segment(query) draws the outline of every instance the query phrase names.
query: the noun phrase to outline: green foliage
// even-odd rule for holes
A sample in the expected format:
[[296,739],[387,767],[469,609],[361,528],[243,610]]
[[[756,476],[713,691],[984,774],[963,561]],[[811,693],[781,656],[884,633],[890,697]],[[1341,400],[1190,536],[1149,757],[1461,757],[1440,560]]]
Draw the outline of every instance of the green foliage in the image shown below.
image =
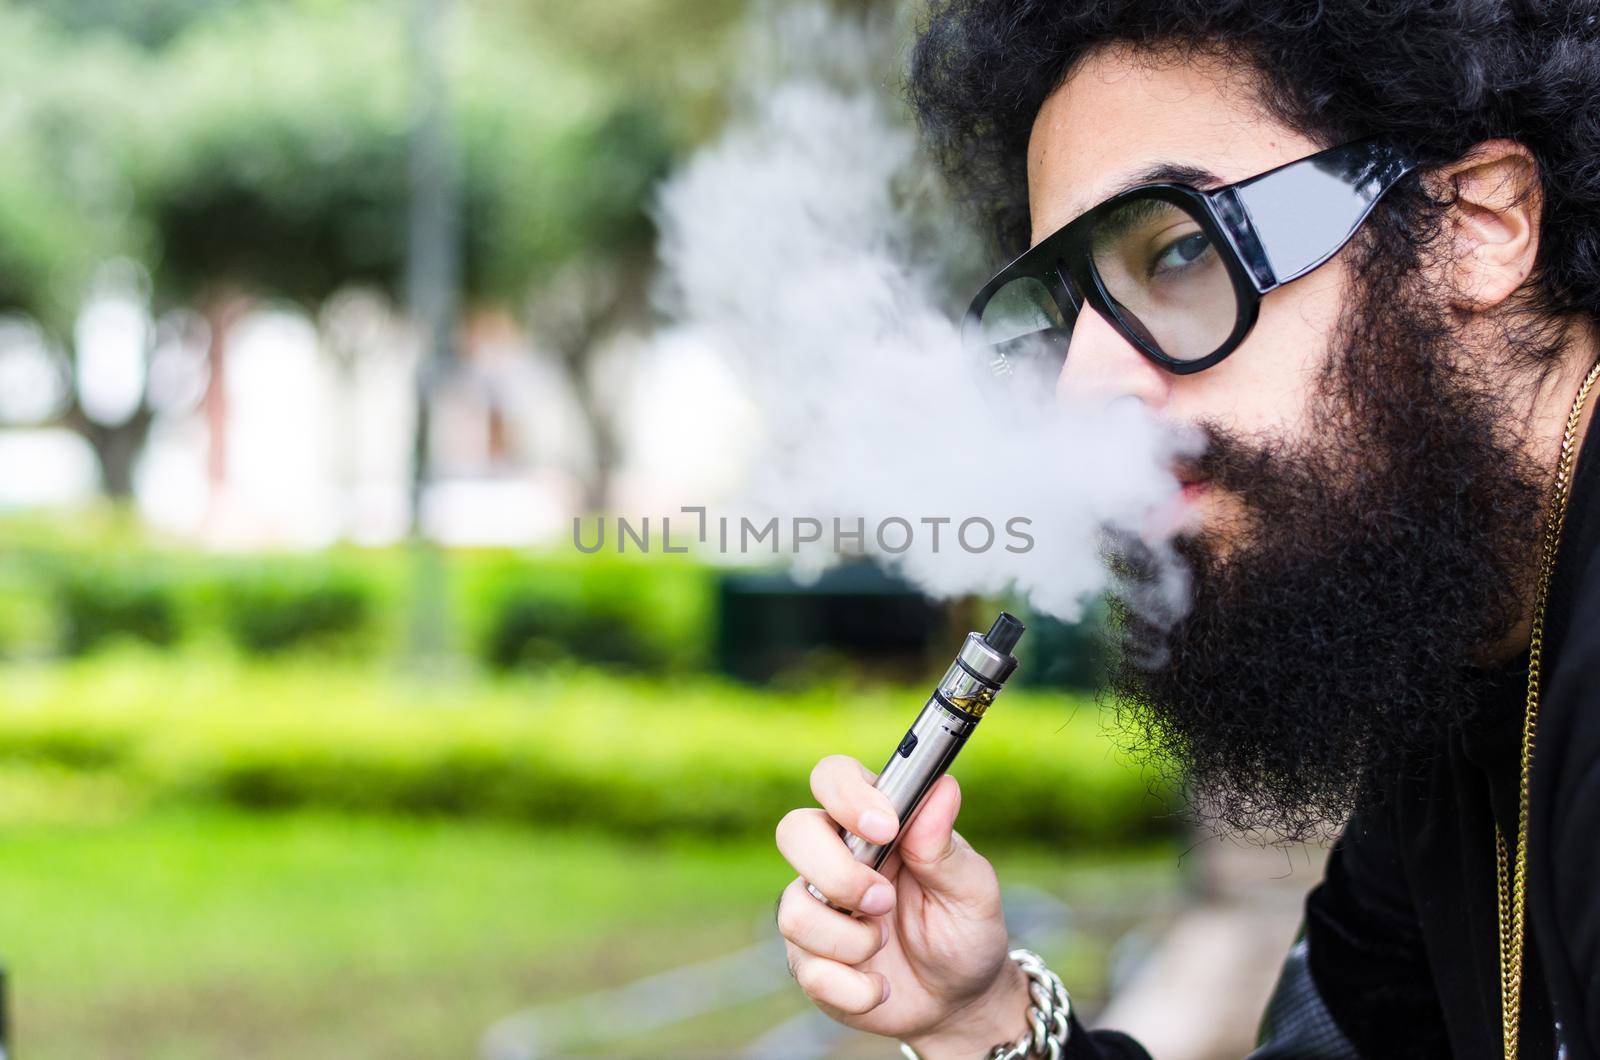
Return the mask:
[[19,6],[36,10],[67,35],[115,35],[147,48],[159,48],[203,19],[237,7],[261,2],[259,0],[21,0]]
[[40,592],[25,572],[16,565],[0,559],[0,658],[42,653],[55,647],[57,620],[53,603],[46,594]]
[[178,605],[172,582],[160,572],[100,565],[59,571],[55,582],[60,621],[61,649],[70,656],[85,653],[116,639],[127,638],[159,646],[169,646],[177,640],[179,632]]
[[243,567],[215,582],[208,591],[224,628],[240,650],[264,656],[303,646],[330,649],[359,647],[372,629],[374,617],[373,590],[367,582],[352,571],[304,560]]
[[647,213],[653,187],[683,143],[668,98],[630,80],[627,70],[566,47],[544,25],[507,32],[502,19],[476,19],[455,70],[458,133],[463,152],[467,287],[478,295],[521,303],[529,288],[575,258],[620,258],[649,252],[654,231]]
[[368,282],[394,287],[404,247],[407,174],[407,62],[404,19],[371,4],[317,13],[291,7],[246,11],[206,22],[148,61],[152,88],[131,169],[136,200],[159,240],[158,282],[169,295],[183,300],[220,285],[316,303],[343,283]]
[[[474,816],[562,826],[591,826],[622,834],[766,835],[788,808],[811,803],[806,779],[817,759],[834,752],[852,753],[875,769],[898,741],[926,692],[918,690],[825,691],[775,696],[690,678],[665,682],[625,681],[576,671],[494,682],[422,686],[304,660],[264,667],[199,656],[123,655],[103,655],[58,670],[13,671],[0,686],[0,758],[71,767],[92,761],[153,798],[261,809],[312,807],[381,814]],[[1119,844],[1160,829],[1162,805],[1141,773],[1117,759],[1092,706],[1062,697],[1007,693],[955,769],[967,793],[961,828],[974,842],[1025,841]]]
[[[12,104],[0,111],[0,309],[21,309],[59,332],[81,300],[94,264],[116,254],[142,260],[167,300],[192,302],[224,287],[314,304],[343,285],[362,282],[398,290],[407,226],[411,126],[416,88],[408,6],[376,0],[306,0],[294,4],[231,0],[41,0],[0,7],[0,89]],[[576,256],[618,257],[647,251],[652,232],[646,209],[652,184],[679,148],[704,85],[688,93],[669,81],[712,47],[740,11],[728,0],[687,17],[673,5],[643,0],[641,17],[660,31],[641,36],[637,19],[622,33],[614,13],[570,11],[553,24],[491,2],[457,4],[446,60],[462,183],[465,281],[470,297],[521,304],[528,286]]]
[[[484,224],[472,223],[473,239],[493,235],[498,245],[483,246],[476,256],[484,262],[486,284],[498,290],[515,290],[517,283],[546,277],[563,263],[580,258],[621,258],[649,253],[656,233],[647,212],[654,186],[668,171],[675,148],[664,113],[644,101],[630,101],[592,115],[585,115],[547,143],[524,145],[539,152],[539,159],[521,158],[518,165],[504,165],[502,176],[503,192],[486,204]],[[504,144],[495,147],[503,156]]]
[[95,266],[108,256],[136,251],[139,239],[126,202],[125,146],[130,128],[130,86],[137,82],[135,62],[118,42],[97,40],[72,44],[58,38],[38,13],[0,4],[0,95],[7,103],[0,111],[0,137],[6,148],[0,155],[0,310],[16,310],[33,317],[58,338],[64,334]]
[[[399,293],[409,210],[410,129],[415,88],[405,8],[371,3],[241,9],[235,16],[209,19],[162,51],[133,170],[136,199],[159,239],[161,288],[181,299],[221,284],[316,304],[343,284],[368,283]],[[575,254],[599,247],[607,254],[639,251],[649,243],[645,204],[673,149],[667,123],[652,100],[620,94],[607,75],[533,37],[506,38],[499,25],[464,16],[450,59],[453,133],[460,150],[466,287],[473,297],[520,300],[529,281]]]
[[[394,608],[389,585],[373,556],[337,550],[322,554],[235,558],[200,555],[155,539],[118,509],[98,508],[76,514],[71,520],[39,515],[9,517],[0,523],[0,655],[13,645],[16,653],[38,657],[52,649],[79,655],[120,636],[167,647],[182,641],[211,642],[225,639],[247,653],[269,654],[304,646],[352,652],[369,650],[381,630],[380,613]],[[55,637],[44,637],[40,615],[50,615]]]
[[1103,606],[1090,607],[1080,622],[1068,623],[1040,614],[1028,614],[1028,631],[1020,651],[1020,667],[1016,679],[1022,687],[1058,688],[1091,691],[1102,686],[1106,663],[1104,639],[1108,617]]
[[463,589],[468,598],[481,599],[472,618],[478,656],[495,669],[544,665],[566,658],[649,672],[682,672],[701,668],[709,662],[715,571],[683,557],[656,557],[653,561],[626,557],[549,554],[532,557],[485,554],[463,565]]
[[[9,517],[0,521],[0,656],[15,644],[36,655],[49,647],[39,634],[39,613],[70,614],[87,635],[67,638],[65,646],[80,652],[106,639],[92,630],[133,633],[156,627],[138,617],[160,611],[162,634],[152,643],[228,641],[247,653],[271,653],[303,646],[350,655],[376,653],[398,658],[407,646],[403,621],[413,606],[414,556],[407,548],[341,549],[316,554],[239,557],[206,556],[154,538],[112,510],[94,510],[73,518]],[[709,665],[717,571],[687,556],[617,556],[502,549],[448,551],[443,558],[451,591],[448,620],[455,650],[501,670],[570,660],[656,673],[693,671]]]
[[575,658],[640,670],[666,669],[672,661],[641,629],[631,608],[605,600],[573,608],[558,601],[510,594],[502,604],[484,649],[485,661],[498,670],[519,666],[541,666],[566,659]]

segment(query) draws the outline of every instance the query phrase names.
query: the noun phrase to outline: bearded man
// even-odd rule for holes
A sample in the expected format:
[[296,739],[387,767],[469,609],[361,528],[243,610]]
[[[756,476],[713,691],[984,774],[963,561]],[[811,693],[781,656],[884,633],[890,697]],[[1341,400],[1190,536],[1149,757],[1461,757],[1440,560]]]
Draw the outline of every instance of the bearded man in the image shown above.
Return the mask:
[[[1600,9],[1591,3],[1494,0],[1317,4],[1180,0],[948,0],[934,9],[914,49],[910,93],[931,147],[1017,257],[978,294],[966,323],[979,357],[1076,400],[1138,399],[1166,422],[1204,435],[1205,451],[1178,469],[1189,526],[1177,546],[1193,577],[1194,601],[1175,622],[1138,605],[1152,559],[1126,550],[1121,654],[1108,684],[1124,720],[1183,767],[1199,809],[1227,825],[1268,826],[1290,835],[1342,828],[1267,1012],[1256,1057],[1600,1056],[1600,563],[1600,441],[1593,437],[1600,286]],[[900,825],[860,762],[831,756],[811,776],[819,807],[792,811],[778,827],[778,847],[799,874],[777,910],[797,980],[819,1007],[850,1026],[899,1039],[925,1060],[1010,1056],[1145,1057],[1130,1037],[1061,1019],[1048,972],[1010,960],[995,870],[953,828],[961,796],[951,777],[938,782],[882,873],[853,861],[836,828],[883,844]]]

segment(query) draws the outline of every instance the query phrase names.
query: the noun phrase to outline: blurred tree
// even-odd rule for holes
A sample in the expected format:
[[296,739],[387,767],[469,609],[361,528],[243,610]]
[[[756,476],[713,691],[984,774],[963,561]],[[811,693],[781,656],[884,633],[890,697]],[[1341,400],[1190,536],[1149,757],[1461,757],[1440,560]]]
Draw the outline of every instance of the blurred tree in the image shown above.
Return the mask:
[[56,326],[64,321],[93,260],[90,248],[95,244],[69,194],[49,173],[50,167],[37,137],[14,109],[0,116],[0,135],[8,147],[0,155],[0,309],[23,313]]
[[[313,308],[343,286],[363,283],[400,297],[406,253],[411,59],[395,8],[345,3],[312,11],[247,9],[231,18],[212,19],[164,52],[163,136],[152,131],[136,172],[137,204],[156,234],[158,288],[164,300],[194,305],[211,321],[213,380],[207,403],[221,434],[223,345],[244,298],[275,295]],[[548,55],[544,44],[505,34],[501,23],[468,20],[449,60],[461,165],[464,295],[468,302],[520,303],[526,291],[579,257],[592,263],[584,274],[639,271],[648,259],[651,231],[646,212],[649,190],[674,153],[669,123],[655,106],[627,95],[581,57]],[[587,326],[556,328],[554,347],[588,416],[597,457],[593,494],[603,496],[615,447],[604,411],[593,398],[585,366],[587,353],[618,315],[616,302],[584,317]],[[638,289],[641,284],[607,282],[602,290]]]
[[[106,261],[139,251],[143,233],[133,213],[122,166],[130,127],[128,87],[135,80],[136,60],[116,39],[72,43],[53,31],[50,22],[35,10],[0,7],[0,97],[8,102],[0,112],[0,135],[7,147],[0,155],[0,309],[23,315],[38,327],[34,337],[6,349],[5,357],[47,360],[51,370],[35,374],[40,393],[13,396],[11,416],[28,423],[66,427],[78,433],[96,454],[105,491],[120,498],[131,492],[133,460],[148,433],[152,412],[146,390],[147,364],[154,345],[125,351],[141,362],[126,373],[130,391],[112,400],[86,389],[82,366],[83,311]],[[154,328],[129,336],[136,344],[155,337]],[[11,335],[29,336],[29,331],[13,329]]]
[[446,57],[455,23],[455,0],[411,0],[412,120],[409,139],[408,202],[405,295],[407,310],[422,336],[422,353],[415,386],[412,473],[409,522],[413,588],[409,661],[422,675],[436,675],[449,655],[447,572],[440,551],[428,538],[424,524],[425,495],[433,483],[432,411],[439,379],[458,360],[457,337],[461,328],[463,166],[456,130],[454,101]]
[[673,152],[657,118],[641,107],[622,107],[603,116],[594,126],[573,138],[566,155],[551,160],[544,171],[540,202],[564,204],[564,209],[529,218],[528,233],[545,244],[531,258],[541,266],[533,275],[526,307],[531,328],[553,354],[585,416],[591,462],[583,503],[586,512],[606,509],[613,475],[621,454],[617,423],[594,376],[593,354],[607,339],[646,320],[648,275],[653,267],[654,227],[646,212],[653,186],[666,174]]
[[404,27],[373,8],[312,15],[285,7],[264,11],[252,8],[204,23],[162,52],[156,87],[160,103],[149,108],[131,173],[137,205],[154,230],[158,288],[167,299],[202,303],[224,290],[242,290],[314,305],[345,283],[375,283],[393,290],[403,254],[407,119]]
[[226,479],[226,351],[234,326],[259,298],[288,299],[312,311],[342,285],[371,283],[393,293],[403,255],[406,180],[406,59],[402,25],[371,4],[306,10],[294,5],[246,6],[195,23],[152,59],[151,95],[129,167],[136,209],[150,227],[157,303],[193,306],[207,322],[209,372],[203,403],[210,433],[209,476],[215,486]]
[[78,36],[106,35],[119,37],[146,48],[159,48],[200,20],[237,7],[260,2],[260,0],[14,0],[18,7],[38,12],[64,34]]
[[647,282],[653,263],[655,229],[649,213],[654,187],[686,145],[708,134],[722,118],[724,74],[733,56],[729,47],[749,5],[743,0],[716,0],[691,6],[666,0],[621,0],[605,6],[564,3],[560,0],[480,0],[480,5],[530,37],[563,44],[592,69],[605,71],[611,104],[568,108],[567,134],[554,141],[543,158],[515,168],[526,189],[503,200],[519,207],[521,216],[507,219],[519,238],[504,249],[531,267],[522,302],[531,331],[557,362],[585,416],[591,460],[582,506],[591,512],[605,509],[620,448],[617,426],[594,375],[594,353],[619,334],[648,321]]
[[[288,299],[312,311],[337,290],[357,283],[399,297],[405,254],[412,65],[402,4],[387,0],[15,0],[0,7],[0,91],[21,105],[0,110],[8,150],[0,160],[0,305],[41,322],[67,381],[75,371],[72,330],[99,262],[122,255],[145,263],[155,314],[191,306],[203,316],[210,345],[206,403],[221,438],[224,352],[232,323],[259,298]],[[567,372],[590,420],[596,464],[590,503],[602,504],[616,443],[590,377],[589,354],[610,334],[643,320],[652,231],[647,209],[652,186],[679,148],[711,124],[722,44],[743,0],[721,0],[687,9],[668,0],[622,0],[627,10],[543,1],[463,0],[464,31],[452,38],[447,62],[461,163],[463,297],[469,302],[516,305]],[[99,422],[77,403],[78,386],[65,384],[53,419],[82,433],[101,457],[108,489],[123,491],[150,424],[148,400],[115,424]]]

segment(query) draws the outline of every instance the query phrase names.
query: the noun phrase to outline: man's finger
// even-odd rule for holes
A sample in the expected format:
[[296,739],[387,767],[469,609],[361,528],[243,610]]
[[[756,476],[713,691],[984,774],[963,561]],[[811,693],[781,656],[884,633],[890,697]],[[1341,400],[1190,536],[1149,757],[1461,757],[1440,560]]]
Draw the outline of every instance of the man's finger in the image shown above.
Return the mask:
[[893,806],[887,797],[873,786],[876,777],[856,760],[844,755],[831,755],[818,762],[810,777],[812,792],[818,803],[835,822],[854,834],[874,843],[885,843],[891,840],[899,830],[899,822]]
[[814,885],[833,905],[873,915],[888,913],[895,903],[894,886],[882,875],[853,857],[837,833],[835,824],[825,812],[815,807],[791,810],[779,823],[775,834],[779,851],[800,876]]
[[869,959],[881,949],[886,939],[886,925],[881,919],[862,919],[844,915],[816,901],[805,889],[805,880],[797,879],[786,888],[778,908],[777,925],[781,936],[808,953],[826,957],[851,965],[859,964]]
[[989,899],[998,893],[993,867],[967,843],[953,828],[960,806],[960,789],[954,777],[946,774],[932,788],[921,810],[905,832],[897,850],[904,870],[912,873],[924,889],[947,899],[964,902]]
[[881,973],[860,971],[830,959],[810,954],[789,943],[789,957],[791,972],[805,994],[820,1007],[844,1014],[860,1015],[870,1011],[888,999],[890,991],[887,979]]

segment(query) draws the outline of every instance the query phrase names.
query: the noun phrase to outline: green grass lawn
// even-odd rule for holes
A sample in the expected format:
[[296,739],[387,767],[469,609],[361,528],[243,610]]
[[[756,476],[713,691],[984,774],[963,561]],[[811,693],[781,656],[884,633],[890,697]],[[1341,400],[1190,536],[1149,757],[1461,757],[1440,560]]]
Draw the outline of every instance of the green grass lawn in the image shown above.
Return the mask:
[[250,816],[224,812],[158,813],[116,823],[11,827],[0,833],[0,951],[8,968],[19,1053],[37,1058],[136,1057],[468,1057],[489,1022],[531,1002],[610,983],[742,946],[754,936],[787,876],[773,851],[757,844],[619,842],[599,836],[549,834],[491,824],[312,815]]
[[[772,900],[790,876],[769,843],[755,840],[645,842],[471,821],[169,810],[110,820],[7,826],[0,830],[0,949],[8,971],[18,1053],[32,1060],[242,1058],[467,1058],[490,1023],[528,1004],[569,996],[742,947],[770,930]],[[998,857],[1004,878],[1047,886],[1080,901],[1127,901],[1130,884],[1154,896],[1171,890],[1176,860],[1168,848],[1110,858],[1068,859],[1040,852]],[[657,1043],[682,1055],[745,1041],[806,1005],[796,991],[671,1029]],[[1066,955],[1085,979],[1103,956],[1103,940],[1089,930]],[[622,1044],[628,1055],[650,1055],[646,1046]]]
[[[387,669],[306,655],[256,663],[218,652],[114,651],[73,661],[0,664],[0,958],[8,972],[18,1054],[29,1060],[472,1059],[484,1030],[504,1016],[771,939],[772,902],[791,876],[773,847],[772,827],[785,810],[808,801],[806,774],[823,753],[881,754],[896,741],[925,691],[902,688],[755,690],[701,677],[669,683],[582,671],[426,682]],[[1174,838],[1146,777],[1120,760],[1091,703],[1020,690],[999,708],[957,766],[967,795],[962,832],[995,858],[1004,881],[1052,890],[1081,913],[1076,933],[1048,955],[1071,980],[1078,1003],[1093,1008],[1114,939],[1170,901],[1178,886]],[[631,1039],[616,1027],[577,1050],[638,1057],[726,1055],[807,1006],[796,988]],[[859,1041],[839,1055],[886,1056],[882,1042]]]

